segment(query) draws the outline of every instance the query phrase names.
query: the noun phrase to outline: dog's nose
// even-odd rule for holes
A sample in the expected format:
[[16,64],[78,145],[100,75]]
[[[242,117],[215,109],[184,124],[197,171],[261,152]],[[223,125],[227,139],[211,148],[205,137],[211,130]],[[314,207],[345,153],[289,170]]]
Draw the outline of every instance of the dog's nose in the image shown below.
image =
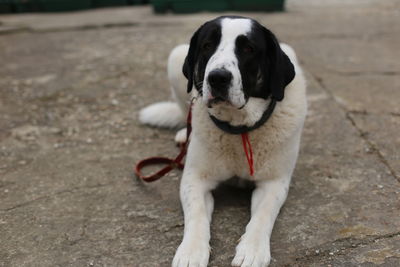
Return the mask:
[[208,76],[208,81],[211,87],[217,89],[227,89],[231,81],[232,77],[232,73],[224,69],[215,69],[210,72]]

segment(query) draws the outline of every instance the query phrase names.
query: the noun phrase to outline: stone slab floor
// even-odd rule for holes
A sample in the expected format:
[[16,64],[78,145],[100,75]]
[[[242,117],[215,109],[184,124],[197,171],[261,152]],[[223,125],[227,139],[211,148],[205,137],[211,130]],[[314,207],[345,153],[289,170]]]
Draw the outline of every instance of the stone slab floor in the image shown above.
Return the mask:
[[[133,163],[142,158],[154,155],[175,155],[178,151],[173,142],[174,131],[144,127],[137,122],[138,110],[148,104],[169,98],[166,70],[166,61],[169,51],[178,44],[187,42],[196,28],[205,21],[220,14],[202,13],[191,15],[154,15],[149,6],[93,10],[67,14],[41,14],[3,15],[0,19],[0,266],[168,266],[182,237],[183,219],[178,194],[180,172],[176,171],[154,184],[143,184],[132,175]],[[309,109],[299,159],[287,201],[280,213],[272,237],[272,266],[400,266],[400,5],[399,1],[343,0],[288,1],[288,11],[284,13],[241,13],[255,18],[274,31],[280,39],[294,47],[307,74]],[[228,266],[234,254],[234,248],[249,218],[250,191],[226,186],[215,191],[216,205],[212,226],[212,251],[210,266]]]

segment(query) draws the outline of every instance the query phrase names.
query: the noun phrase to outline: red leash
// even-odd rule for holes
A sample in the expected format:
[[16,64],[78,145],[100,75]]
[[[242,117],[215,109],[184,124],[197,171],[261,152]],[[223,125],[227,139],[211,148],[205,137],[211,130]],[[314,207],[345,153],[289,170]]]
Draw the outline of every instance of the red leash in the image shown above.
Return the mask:
[[253,176],[254,172],[254,167],[253,154],[252,147],[250,142],[248,133],[243,133],[241,134],[244,151],[245,152],[249,167],[250,175]]
[[[186,140],[181,146],[181,150],[177,157],[174,159],[163,157],[153,157],[142,160],[137,163],[135,167],[135,172],[136,176],[146,182],[151,182],[155,181],[159,179],[168,173],[173,169],[177,168],[182,170],[184,168],[184,164],[181,162],[186,154],[189,141],[189,137],[192,129],[191,124],[192,111],[193,99],[192,101],[189,110],[187,118],[187,125]],[[155,173],[147,176],[144,176],[140,171],[145,167],[151,165],[155,165],[158,164],[169,164],[163,168]]]
[[[193,100],[192,101],[189,110],[187,118],[187,124],[186,141],[181,146],[181,150],[177,157],[174,159],[163,157],[153,157],[142,160],[137,163],[135,167],[135,172],[136,176],[146,182],[151,182],[155,181],[159,179],[168,173],[173,169],[177,168],[182,170],[185,167],[182,161],[185,156],[187,152],[187,148],[189,143],[189,137],[191,133],[192,129],[191,121]],[[249,167],[250,174],[252,177],[254,173],[254,169],[253,154],[252,147],[249,138],[248,133],[241,134],[243,147],[247,160]],[[153,174],[145,176],[140,171],[145,167],[151,165],[155,165],[157,164],[168,164],[165,167]]]

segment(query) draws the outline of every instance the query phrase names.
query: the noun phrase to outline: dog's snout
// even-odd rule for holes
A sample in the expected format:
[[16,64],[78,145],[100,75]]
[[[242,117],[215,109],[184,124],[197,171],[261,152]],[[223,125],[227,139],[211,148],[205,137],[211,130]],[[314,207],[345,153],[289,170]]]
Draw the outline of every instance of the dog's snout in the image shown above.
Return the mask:
[[231,81],[232,77],[232,73],[224,69],[216,69],[212,71],[211,71],[208,76],[208,81],[211,87],[217,89],[227,89]]

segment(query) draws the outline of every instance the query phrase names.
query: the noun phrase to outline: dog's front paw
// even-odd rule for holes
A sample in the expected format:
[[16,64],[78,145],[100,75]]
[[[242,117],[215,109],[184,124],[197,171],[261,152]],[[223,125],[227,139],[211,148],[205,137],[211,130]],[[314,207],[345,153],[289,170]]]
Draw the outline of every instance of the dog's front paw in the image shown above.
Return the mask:
[[236,248],[236,254],[232,262],[232,266],[249,267],[265,267],[269,265],[271,257],[270,252],[269,240],[265,238],[260,237],[248,238],[250,237],[243,236],[240,242]]
[[187,134],[187,130],[188,129],[184,128],[180,130],[176,133],[175,138],[175,142],[178,144],[182,144],[186,142]]
[[183,241],[177,250],[173,260],[172,267],[206,267],[208,263],[210,251],[208,244],[201,244],[201,242],[187,242]]

